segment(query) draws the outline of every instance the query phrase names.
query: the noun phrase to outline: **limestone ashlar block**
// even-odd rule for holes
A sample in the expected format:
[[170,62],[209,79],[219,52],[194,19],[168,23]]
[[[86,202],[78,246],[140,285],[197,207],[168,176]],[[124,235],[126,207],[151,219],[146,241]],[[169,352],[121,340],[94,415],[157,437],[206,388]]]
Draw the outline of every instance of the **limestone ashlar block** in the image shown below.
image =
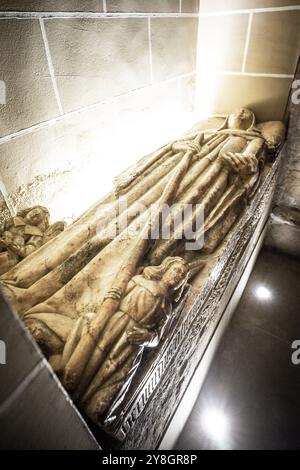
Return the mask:
[[270,8],[288,6],[299,5],[299,0],[200,0],[200,8],[201,12],[213,12],[231,10],[251,9],[260,8]]
[[255,14],[254,13],[246,66],[246,72],[281,74],[294,74],[299,55],[300,43],[300,10],[296,11],[285,11]]
[[174,139],[191,126],[187,120],[191,114],[191,100],[193,93],[193,82],[183,78],[177,78],[168,82],[160,83],[154,86],[135,91],[119,98],[117,103],[118,109],[120,139],[123,144],[124,151],[126,152],[126,165],[134,164],[142,155],[145,155],[160,147],[169,141]]
[[153,72],[154,82],[158,82],[183,74],[193,72],[196,68],[197,42],[198,18],[152,18],[151,23],[152,53],[153,61]]
[[292,79],[286,78],[257,77],[249,76],[228,76],[220,75],[214,84],[216,92],[214,102],[212,106],[212,114],[218,114],[227,113],[238,107],[245,106],[253,110],[257,117],[258,122],[262,122],[270,120],[282,120],[287,104],[292,82]]
[[127,92],[150,84],[150,64],[149,60],[148,27],[147,18],[119,18],[97,19],[66,19],[46,20],[45,24],[57,83],[64,111],[71,111]]
[[126,165],[115,148],[116,142],[114,124],[114,105],[110,103],[72,115],[52,125],[1,144],[0,167],[1,176],[11,199],[11,203],[16,210],[38,204],[48,207],[54,221],[79,215],[104,194],[109,191],[113,177],[120,172],[118,165]]
[[1,54],[0,59],[0,79],[5,83],[6,93],[6,104],[0,105],[0,136],[4,136],[58,116],[59,112],[48,67],[43,40],[38,20],[26,19],[27,20],[2,19],[0,31]]
[[108,12],[147,12],[154,13],[158,12],[165,13],[179,13],[179,0],[142,0],[107,0],[106,4]]
[[198,13],[199,11],[199,4],[200,0],[182,0],[182,13]]
[[30,11],[37,12],[68,11],[72,12],[77,11],[84,11],[99,12],[103,11],[103,6],[101,0],[64,0],[60,1],[54,0],[0,0],[0,11]]
[[214,17],[201,17],[199,24],[199,47],[198,56],[200,73],[206,73],[213,69],[216,70],[236,72],[240,72],[242,68],[248,25],[248,15],[240,14],[242,15],[230,15]]

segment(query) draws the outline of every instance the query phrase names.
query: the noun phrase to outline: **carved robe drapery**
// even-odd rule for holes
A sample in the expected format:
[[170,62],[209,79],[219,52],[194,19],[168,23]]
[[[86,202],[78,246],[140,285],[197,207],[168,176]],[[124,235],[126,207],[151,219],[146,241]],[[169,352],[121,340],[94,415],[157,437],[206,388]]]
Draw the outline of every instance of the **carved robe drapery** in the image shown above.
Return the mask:
[[[210,254],[225,237],[258,187],[268,152],[274,152],[284,138],[284,126],[280,123],[266,124],[255,126],[255,117],[249,110],[237,110],[217,129],[204,129],[199,126],[178,141],[169,144],[143,160],[131,170],[121,175],[116,181],[115,192],[94,206],[56,238],[50,241],[1,278],[1,282],[6,294],[14,304],[20,315],[30,327],[35,337],[49,358],[61,356],[78,319],[91,312],[93,316],[87,323],[94,342],[86,336],[78,342],[64,369],[66,387],[76,396],[81,375],[89,366],[95,344],[101,335],[101,328],[109,328],[109,320],[122,312],[119,302],[125,301],[128,283],[142,266],[159,265],[168,256],[179,256],[191,260],[200,256],[198,251],[185,253],[185,240],[179,240],[174,231],[168,240],[145,241],[133,239],[122,232],[113,239],[100,237],[96,230],[100,223],[109,230],[111,224],[121,227],[123,218],[127,217],[132,227],[139,224],[139,218],[136,213],[135,204],[142,204],[147,208],[154,204],[198,204],[205,215],[205,222],[196,236],[204,235],[205,245],[200,253]],[[106,294],[116,283],[119,275],[122,279],[122,299],[111,306],[111,310],[104,308]],[[108,216],[119,207],[117,197],[122,195],[127,201],[127,208],[111,221]],[[119,314],[125,332],[128,319],[124,312]],[[90,377],[90,381],[95,377],[102,364],[98,361]],[[170,221],[176,216],[176,206],[170,213]],[[198,216],[196,207],[190,216],[193,220]],[[84,392],[88,390],[90,383],[86,383]]]

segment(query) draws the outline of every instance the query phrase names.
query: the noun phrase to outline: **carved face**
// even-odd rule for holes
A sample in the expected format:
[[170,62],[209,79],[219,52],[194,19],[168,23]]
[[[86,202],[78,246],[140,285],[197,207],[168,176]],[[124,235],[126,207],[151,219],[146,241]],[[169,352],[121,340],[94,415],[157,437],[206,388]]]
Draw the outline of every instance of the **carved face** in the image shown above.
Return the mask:
[[3,238],[4,242],[8,245],[12,243],[13,239],[13,236],[11,232],[7,231],[5,231],[2,238]]
[[166,272],[163,277],[163,282],[169,287],[175,289],[181,286],[182,284],[185,280],[188,274],[188,268],[182,263],[177,262],[173,264],[172,264]]
[[246,108],[240,108],[235,111],[231,114],[230,115],[228,119],[228,128],[233,129],[247,130],[248,129],[255,123],[255,116],[253,112]]
[[37,226],[38,225],[43,221],[45,217],[45,213],[39,208],[34,208],[26,215],[25,220],[29,225]]
[[24,238],[20,236],[16,236],[13,238],[12,245],[11,243],[12,248],[16,249],[17,250],[23,247],[24,247],[25,243]]

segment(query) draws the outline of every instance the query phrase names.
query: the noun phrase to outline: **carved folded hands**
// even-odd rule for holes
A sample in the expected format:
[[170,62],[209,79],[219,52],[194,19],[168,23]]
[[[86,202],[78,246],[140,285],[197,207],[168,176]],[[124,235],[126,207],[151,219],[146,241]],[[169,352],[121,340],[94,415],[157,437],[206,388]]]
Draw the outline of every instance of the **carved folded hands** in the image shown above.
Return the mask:
[[172,149],[174,153],[178,152],[182,152],[186,153],[187,152],[196,153],[196,154],[200,152],[201,150],[201,145],[198,143],[194,141],[177,141],[172,145]]
[[257,172],[258,168],[258,161],[255,155],[251,154],[247,155],[239,153],[228,152],[227,154],[222,156],[221,159],[224,166],[235,173],[239,174],[242,177],[246,177]]

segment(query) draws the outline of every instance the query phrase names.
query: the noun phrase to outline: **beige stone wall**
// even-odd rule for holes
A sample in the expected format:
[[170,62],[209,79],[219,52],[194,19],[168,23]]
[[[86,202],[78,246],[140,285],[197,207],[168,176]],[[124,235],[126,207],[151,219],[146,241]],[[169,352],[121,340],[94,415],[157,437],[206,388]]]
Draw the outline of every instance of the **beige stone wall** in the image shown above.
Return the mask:
[[[197,118],[213,113],[227,113],[233,108],[244,105],[253,108],[260,120],[282,119],[299,51],[299,36],[300,0],[202,0],[199,14],[199,0],[12,0],[0,0],[0,84],[6,86],[6,104],[2,104],[0,87],[0,189],[12,211],[33,204],[47,204],[54,219],[63,218],[71,221],[111,189],[113,177],[148,152],[183,132]],[[195,101],[196,76],[198,93]]]
[[6,105],[0,105],[0,168],[2,192],[13,210],[34,204],[48,205],[54,219],[65,218],[71,221],[111,189],[113,177],[145,154],[182,132],[191,125],[194,106],[198,17],[198,1],[182,0],[87,0],[14,0],[10,1],[0,0],[0,79],[6,84]]
[[300,38],[300,0],[200,0],[199,45],[198,53],[199,61],[198,74],[199,82],[197,104],[199,112],[226,113],[236,107],[243,106],[250,106],[255,112],[259,120],[282,119],[286,106],[299,54]]

